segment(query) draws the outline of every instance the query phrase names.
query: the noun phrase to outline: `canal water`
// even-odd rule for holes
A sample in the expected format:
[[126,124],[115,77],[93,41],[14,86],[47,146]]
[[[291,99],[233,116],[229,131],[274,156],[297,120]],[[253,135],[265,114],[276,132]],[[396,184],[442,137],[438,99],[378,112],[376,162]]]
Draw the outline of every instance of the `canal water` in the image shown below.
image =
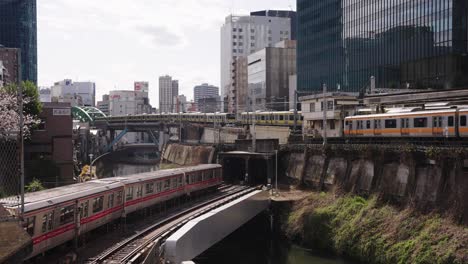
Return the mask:
[[271,234],[270,227],[269,218],[265,213],[251,220],[251,221],[205,252],[193,261],[198,264],[217,264],[221,263],[226,264],[355,264],[355,263],[335,256],[331,256],[320,252],[316,252],[290,244],[277,236]]

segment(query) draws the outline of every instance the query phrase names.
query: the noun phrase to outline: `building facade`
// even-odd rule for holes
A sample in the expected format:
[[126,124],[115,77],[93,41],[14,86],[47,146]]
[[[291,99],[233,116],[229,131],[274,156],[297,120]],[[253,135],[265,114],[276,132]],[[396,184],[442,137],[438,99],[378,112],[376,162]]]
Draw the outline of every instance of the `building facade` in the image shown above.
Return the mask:
[[237,102],[237,91],[233,85],[233,72],[232,74],[233,65],[238,57],[246,56],[280,41],[291,39],[291,20],[289,17],[251,16],[235,16],[231,15],[225,18],[225,22],[221,29],[221,90],[223,101],[227,102],[229,106],[223,106],[230,112],[237,112],[236,108]]
[[159,109],[160,113],[171,113],[175,111],[174,99],[178,96],[179,90],[179,85],[178,80],[173,80],[171,76],[167,75],[159,77]]
[[110,114],[110,96],[107,94],[106,94],[102,96],[102,100],[97,102],[97,106],[95,106],[107,116],[111,115]]
[[[219,112],[221,109],[221,99],[219,95],[219,87],[218,87],[205,83],[194,87],[194,101],[197,105],[197,109],[202,112],[206,112],[207,110],[204,106],[204,101],[202,100],[209,98],[214,98],[215,103],[214,112]],[[214,107],[210,107],[211,110]]]
[[40,102],[47,103],[45,102],[49,103],[52,102],[51,91],[51,89],[46,87],[40,87],[39,90],[39,94]]
[[73,176],[74,176],[73,145],[72,130],[73,124],[70,104],[66,103],[43,103],[43,109],[39,116],[42,122],[38,129],[34,130],[30,140],[25,148],[25,177],[29,180],[36,178],[42,181],[48,188],[74,183]]
[[289,10],[262,10],[260,11],[255,11],[250,13],[251,16],[260,16],[277,17],[290,18],[291,22],[291,40],[296,40],[297,34],[297,12]]
[[444,89],[468,87],[468,76],[463,73],[468,71],[468,18],[468,0],[432,0],[428,1],[394,0],[382,0],[374,1],[328,0],[318,1],[298,0],[298,91],[319,91],[322,83],[327,84],[330,89],[338,89],[342,91],[363,92],[368,88],[370,77],[375,77],[377,88],[412,89]]
[[11,83],[19,83],[21,76],[21,68],[20,63],[21,65],[21,59],[20,50],[16,48],[10,48],[0,47],[0,61],[2,61],[5,72],[4,77],[4,82],[8,84]]
[[268,47],[252,54],[248,56],[248,104],[247,111],[254,111],[261,110],[264,111],[285,111],[289,110],[289,77],[296,73],[296,52],[295,41],[282,41],[274,47]]
[[[96,88],[95,83],[91,82],[74,82],[70,79],[66,79],[58,82],[57,81],[51,89],[52,101],[59,102],[67,102],[72,99],[72,106],[95,106],[95,100]],[[73,98],[75,98],[80,101],[73,102]]]
[[16,48],[20,50],[20,66],[21,64],[19,80],[28,80],[37,84],[37,19],[36,0],[0,0],[0,45],[9,48]]

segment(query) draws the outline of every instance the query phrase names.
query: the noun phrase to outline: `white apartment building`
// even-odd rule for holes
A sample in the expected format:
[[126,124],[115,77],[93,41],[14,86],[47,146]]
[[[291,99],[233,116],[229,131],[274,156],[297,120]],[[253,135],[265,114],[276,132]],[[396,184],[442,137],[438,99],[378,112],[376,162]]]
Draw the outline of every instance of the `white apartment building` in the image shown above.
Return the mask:
[[72,98],[81,98],[81,102],[71,102],[72,104],[80,106],[82,105],[87,106],[95,106],[95,100],[96,88],[95,83],[91,82],[74,82],[70,79],[66,79],[55,83],[51,90],[52,101],[57,102],[63,102],[68,101]]
[[109,116],[121,116],[132,115],[136,114],[136,109],[135,92],[131,90],[118,90],[114,91],[110,91],[109,96]]
[[39,87],[39,96],[40,102],[44,102],[42,103],[48,102],[52,102],[51,91],[51,89],[49,88],[43,87]]
[[167,75],[159,77],[159,109],[160,113],[171,113],[175,111],[174,99],[178,96],[179,87],[178,80],[173,80],[171,76]]
[[257,16],[237,16],[231,15],[225,18],[225,22],[221,29],[221,89],[223,101],[227,99],[228,104],[227,108],[229,112],[236,112],[237,91],[233,85],[233,64],[236,58],[246,56],[266,47],[271,47],[278,42],[291,39],[291,19],[283,17]]

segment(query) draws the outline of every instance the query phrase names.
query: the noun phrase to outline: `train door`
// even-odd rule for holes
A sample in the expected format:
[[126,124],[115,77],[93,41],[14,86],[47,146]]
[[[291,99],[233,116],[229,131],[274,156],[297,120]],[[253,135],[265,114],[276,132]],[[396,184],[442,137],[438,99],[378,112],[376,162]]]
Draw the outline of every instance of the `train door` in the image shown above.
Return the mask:
[[439,136],[443,135],[443,117],[441,116],[433,116],[432,119],[433,122],[432,133],[435,136]]
[[404,136],[408,136],[410,134],[409,125],[409,119],[407,118],[402,118],[401,120],[400,118],[401,130],[401,135]]
[[382,130],[381,132],[382,127],[381,120],[379,119],[375,119],[374,122],[374,135],[379,136],[377,135],[381,135]]

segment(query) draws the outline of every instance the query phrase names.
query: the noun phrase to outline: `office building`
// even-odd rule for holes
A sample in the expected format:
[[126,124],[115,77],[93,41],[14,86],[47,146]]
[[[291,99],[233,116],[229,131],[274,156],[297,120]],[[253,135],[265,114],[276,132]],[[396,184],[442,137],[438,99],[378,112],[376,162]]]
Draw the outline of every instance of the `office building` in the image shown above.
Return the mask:
[[36,0],[0,0],[0,45],[9,48],[15,48],[20,50],[20,76],[18,76],[20,80],[28,80],[37,83],[37,21]]
[[51,91],[51,89],[46,87],[40,87],[39,90],[39,94],[40,102],[44,103],[48,103],[52,102]]
[[385,0],[373,1],[326,0],[320,1],[298,0],[298,44],[297,61],[298,67],[297,82],[299,91],[320,91],[322,82],[327,84],[329,90],[338,90],[352,92],[365,92],[369,86],[369,80],[375,76],[376,88],[411,89],[447,89],[468,87],[468,45],[467,41],[468,29],[468,0],[408,1]]
[[95,106],[95,98],[96,88],[95,83],[91,82],[74,82],[70,79],[66,79],[58,82],[57,81],[51,89],[52,101],[55,102],[70,102],[74,106]]
[[[273,47],[267,47],[248,56],[248,89],[247,93],[248,102],[247,111],[289,111],[289,76],[296,74],[296,42],[290,40],[279,42]],[[243,90],[241,93],[245,93]]]
[[4,74],[4,81],[6,84],[15,83],[19,83],[21,74],[20,57],[20,50],[16,48],[10,48],[0,47],[0,61],[2,61],[5,73]]
[[149,96],[149,83],[145,81],[134,82],[135,101],[136,105],[136,113],[139,114],[148,114],[152,113],[152,106],[150,105]]
[[235,16],[231,15],[225,18],[225,22],[221,29],[221,90],[223,101],[227,102],[228,106],[223,106],[230,112],[237,112],[236,108],[237,102],[237,91],[233,85],[233,65],[238,57],[247,56],[250,54],[267,47],[273,46],[273,44],[283,40],[291,40],[291,19],[288,17],[252,16]]
[[72,128],[73,124],[70,104],[66,103],[43,103],[43,109],[39,116],[42,122],[38,129],[34,129],[30,140],[25,148],[25,176],[28,181],[36,178],[42,181],[48,189],[50,188],[74,183],[73,177],[74,173]]
[[110,96],[107,94],[106,94],[102,96],[102,100],[97,102],[97,106],[96,107],[107,116],[111,115],[110,114]]
[[178,80],[173,80],[171,76],[167,75],[159,77],[159,109],[160,113],[170,113],[175,112],[176,108],[174,104],[174,99],[178,96],[179,90],[179,85]]
[[259,11],[255,11],[250,13],[250,16],[258,16],[277,17],[290,18],[291,22],[291,40],[296,40],[297,32],[297,14],[295,11],[287,10],[263,10]]
[[[203,84],[195,86],[194,89],[194,102],[198,105],[197,109],[202,112],[206,112],[210,109],[214,109],[213,113],[214,112],[219,112],[221,107],[221,99],[219,95],[219,87],[214,86],[206,83],[203,83]],[[203,106],[206,102],[207,101],[203,99],[207,99],[210,98],[214,98],[214,100],[208,100],[212,103],[214,101],[215,107],[211,106],[207,108]]]

